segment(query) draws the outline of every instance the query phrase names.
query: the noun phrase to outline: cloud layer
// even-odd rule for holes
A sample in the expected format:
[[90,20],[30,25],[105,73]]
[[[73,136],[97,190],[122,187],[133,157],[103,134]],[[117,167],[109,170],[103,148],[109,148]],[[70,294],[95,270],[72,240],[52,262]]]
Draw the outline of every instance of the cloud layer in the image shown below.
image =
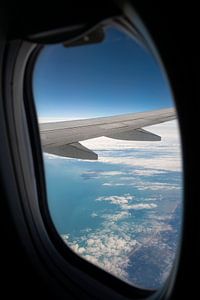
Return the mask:
[[129,201],[134,199],[134,196],[131,196],[130,194],[126,194],[122,196],[112,195],[114,196],[102,196],[97,198],[96,201],[108,201],[112,204],[118,205],[123,210],[136,209],[134,210],[148,209],[152,209],[157,207],[158,206],[154,203],[143,203],[131,204],[132,201]]
[[137,241],[130,239],[128,235],[124,235],[124,237],[114,234],[110,234],[108,235],[102,232],[99,234],[97,231],[96,234],[90,236],[90,238],[85,241],[85,247],[79,246],[79,244],[75,242],[70,245],[73,250],[77,253],[81,255],[86,259],[92,263],[99,266],[105,270],[121,278],[126,278],[129,276],[125,270],[129,263],[128,253],[135,247],[137,246]]
[[[177,121],[176,120],[144,128],[150,131],[161,136],[162,138],[160,142],[148,142],[130,141],[126,141],[116,140],[104,137],[83,141],[82,144],[92,150],[96,151],[98,154],[100,163],[101,162],[113,164],[123,164],[131,166],[138,166],[146,168],[157,169],[171,171],[180,171],[182,166],[181,148],[180,143],[180,139]],[[126,155],[124,155],[124,151],[126,151]]]

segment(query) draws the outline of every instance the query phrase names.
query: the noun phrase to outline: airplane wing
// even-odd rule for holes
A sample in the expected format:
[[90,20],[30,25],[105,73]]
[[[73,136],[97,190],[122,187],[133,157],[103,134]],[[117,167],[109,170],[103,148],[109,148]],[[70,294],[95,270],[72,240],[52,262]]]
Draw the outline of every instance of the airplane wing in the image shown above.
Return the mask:
[[103,136],[115,139],[135,141],[157,141],[161,140],[161,137],[145,130],[142,127],[153,125],[172,120],[176,118],[176,114],[175,109],[171,108],[164,109],[138,113],[119,115],[115,116],[68,121],[48,123],[40,123],[40,131],[43,151],[49,153],[61,156],[92,160],[98,159],[98,155],[82,145],[78,142],[89,139]]

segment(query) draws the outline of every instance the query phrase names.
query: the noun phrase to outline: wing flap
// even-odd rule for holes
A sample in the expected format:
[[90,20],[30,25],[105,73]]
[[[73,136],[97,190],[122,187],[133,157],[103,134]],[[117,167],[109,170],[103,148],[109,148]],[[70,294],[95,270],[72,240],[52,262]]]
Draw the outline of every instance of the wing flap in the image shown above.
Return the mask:
[[66,157],[83,159],[92,160],[96,160],[98,159],[98,155],[89,149],[85,147],[79,143],[73,143],[69,144],[61,145],[58,146],[54,145],[50,146],[52,145],[43,146],[43,151],[48,153]]
[[160,141],[161,139],[161,137],[157,135],[143,129],[138,129],[134,130],[128,131],[123,132],[115,133],[109,135],[105,135],[110,138],[122,140],[139,141]]

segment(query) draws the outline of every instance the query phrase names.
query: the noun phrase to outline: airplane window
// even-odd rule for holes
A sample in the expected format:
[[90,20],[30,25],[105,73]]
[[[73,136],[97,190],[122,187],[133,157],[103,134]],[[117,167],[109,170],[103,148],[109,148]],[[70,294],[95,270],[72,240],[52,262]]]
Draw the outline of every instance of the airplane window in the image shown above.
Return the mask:
[[180,236],[182,205],[182,174],[180,138],[176,113],[171,92],[160,65],[152,54],[129,35],[113,26],[104,28],[104,34],[100,31],[71,44],[48,45],[42,49],[35,64],[33,80],[33,89],[40,130],[45,170],[48,204],[51,217],[60,236],[72,250],[86,260],[130,284],[149,289],[156,289],[162,286],[169,274],[173,264]]

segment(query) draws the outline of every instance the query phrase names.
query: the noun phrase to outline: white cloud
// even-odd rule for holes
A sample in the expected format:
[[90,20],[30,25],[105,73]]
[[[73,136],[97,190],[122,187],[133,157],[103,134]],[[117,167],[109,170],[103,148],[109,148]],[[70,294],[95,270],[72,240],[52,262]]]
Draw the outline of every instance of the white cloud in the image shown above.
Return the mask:
[[128,194],[126,194],[122,196],[112,195],[114,196],[102,196],[97,198],[96,200],[99,201],[109,201],[113,204],[121,205],[128,204],[129,200],[131,200],[135,197]]
[[125,172],[117,171],[88,171],[81,173],[84,175],[94,175],[95,177],[104,176],[114,176],[123,175],[124,173]]
[[120,171],[104,171],[99,173],[104,176],[114,176],[121,175],[124,173]]
[[179,171],[182,169],[182,165],[180,159],[178,158],[168,157],[142,158],[126,157],[117,157],[112,156],[108,157],[99,157],[99,161],[104,163],[113,164],[123,164],[128,166],[137,167],[149,168],[160,169],[168,171]]
[[130,184],[133,185],[139,190],[150,190],[154,191],[161,190],[180,190],[181,188],[180,184],[176,185],[176,184],[165,183],[155,182],[142,182],[140,183],[134,183]]
[[120,177],[120,181],[121,179],[122,183],[117,183],[113,182],[103,183],[103,186],[107,186],[111,187],[116,186],[132,186],[138,190],[142,191],[145,190],[155,191],[174,190],[180,190],[182,189],[182,185],[179,183],[169,183],[163,182],[149,181],[142,181],[141,178],[132,178],[131,176],[129,177]]
[[122,183],[115,183],[108,182],[101,184],[104,186],[123,186],[126,184]]
[[77,253],[82,255],[85,251],[86,253],[86,249],[83,247],[81,247],[77,244],[79,243],[74,243],[70,245],[72,249],[73,250]]
[[62,237],[64,240],[65,241],[67,242],[68,238],[69,240],[69,235],[65,234],[63,234]]
[[91,215],[92,218],[94,218],[98,216],[94,211]]
[[[138,209],[152,209],[156,207],[156,203],[135,203],[134,197],[129,194],[121,196],[109,196],[99,197],[97,201],[110,201],[111,203],[119,206],[120,210],[116,211],[113,210],[113,213],[103,213],[100,215],[103,221],[97,229],[90,229],[88,228],[82,231],[81,236],[77,238],[75,236],[73,239],[68,235],[63,236],[63,238],[68,245],[78,254],[85,259],[101,268],[126,281],[129,281],[129,275],[127,271],[127,267],[130,266],[134,254],[146,245],[151,246],[149,245],[159,246],[159,250],[164,245],[162,241],[159,241],[160,233],[164,231],[171,231],[173,227],[165,222],[165,216],[159,218],[159,216],[152,214],[152,217],[148,221],[148,226],[146,226],[144,220],[139,223],[130,222],[131,213],[127,210],[131,208]],[[140,241],[134,238],[135,234],[139,234]],[[91,215],[95,216],[97,215],[94,211]],[[171,261],[169,261],[169,265],[171,266]],[[149,200],[153,200],[151,197]]]
[[133,209],[137,210],[146,209],[152,209],[157,207],[158,206],[154,203],[135,203],[137,204],[130,203],[134,198],[135,197],[130,195],[130,194],[126,194],[122,196],[115,196],[117,195],[109,196],[102,196],[97,198],[96,201],[108,201],[112,204],[119,205],[121,209],[126,210]]
[[158,206],[154,203],[147,203],[149,204],[145,203],[138,203],[140,204],[135,204],[129,205],[122,207],[125,209],[133,209],[137,210],[146,209],[152,209],[157,207]]
[[51,160],[49,159],[54,159],[58,157],[55,155],[43,152],[43,157],[48,159]]
[[[180,140],[178,126],[177,121],[172,121],[148,127],[146,129],[155,133],[162,136],[162,140],[159,142],[148,142],[130,141],[126,141],[116,140],[104,137],[97,138],[81,142],[83,145],[94,151],[98,152],[99,162],[114,164],[124,164],[129,166],[149,168],[152,169],[172,171],[180,171],[182,167],[182,160],[181,153]],[[131,154],[130,150],[134,150]],[[138,155],[142,153],[142,156]]]
[[138,245],[138,241],[131,239],[126,233],[122,237],[116,234],[109,232],[109,234],[104,230],[98,231],[86,238],[84,243],[84,247],[75,242],[70,243],[70,247],[77,253],[92,263],[113,274],[123,279],[127,279],[128,275],[125,270],[129,263],[129,259],[128,254]]
[[134,170],[132,173],[133,175],[146,176],[151,176],[156,175],[165,174],[166,172],[162,170],[148,169],[137,169],[138,170]]
[[44,159],[55,160],[61,159],[66,160],[71,160],[71,158],[60,156],[59,156],[52,154],[44,152],[43,151],[43,155]]
[[[131,262],[133,254],[145,245],[157,245],[162,246],[162,244],[159,240],[160,232],[172,230],[171,226],[155,219],[150,227],[147,227],[142,224],[135,224],[123,222],[119,224],[115,223],[120,220],[125,220],[130,214],[126,211],[119,212],[114,214],[105,214],[101,216],[105,220],[97,230],[85,230],[80,238],[72,240],[67,236],[67,240],[63,237],[65,241],[72,249],[74,251],[90,262],[96,265],[118,277],[126,281],[129,281],[128,273],[126,271]],[[138,241],[133,238],[133,233],[139,233],[143,238]]]
[[129,212],[125,211],[121,211],[121,212],[114,214],[103,214],[101,217],[111,222],[116,222],[120,220],[124,219],[132,215]]

